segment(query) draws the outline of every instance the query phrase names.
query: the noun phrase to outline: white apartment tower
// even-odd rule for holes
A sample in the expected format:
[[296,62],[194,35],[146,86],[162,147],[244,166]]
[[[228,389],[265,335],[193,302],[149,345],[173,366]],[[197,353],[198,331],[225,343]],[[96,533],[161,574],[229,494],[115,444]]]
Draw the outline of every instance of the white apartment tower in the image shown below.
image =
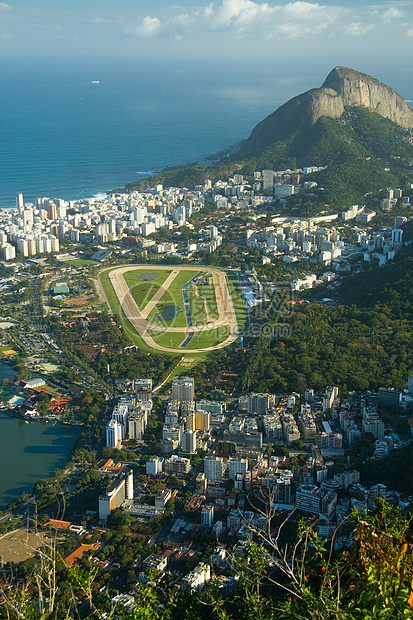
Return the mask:
[[182,433],[181,442],[181,446],[182,450],[186,453],[196,453],[196,431],[187,430]]
[[6,260],[10,260],[15,258],[15,249],[12,245],[8,244],[4,244],[6,245],[3,245],[2,250],[3,258]]
[[235,480],[236,474],[240,472],[243,476],[248,469],[248,459],[242,459],[230,458],[228,465],[229,466],[228,475],[229,479]]
[[106,446],[112,448],[116,448],[120,443],[122,439],[122,427],[117,420],[111,419],[106,428]]
[[20,192],[16,194],[16,206],[18,210],[19,213],[22,213],[24,209],[24,205],[23,194]]
[[29,256],[29,252],[28,243],[26,239],[20,238],[18,239],[17,240],[17,249],[18,253],[23,255],[25,257]]
[[54,237],[52,237],[51,240],[51,252],[59,252],[59,248],[60,248],[58,239]]
[[151,457],[146,463],[146,474],[149,475],[156,475],[160,473],[162,473],[162,466],[163,462],[161,458],[155,457]]
[[194,379],[191,377],[178,377],[172,380],[172,400],[181,402],[184,401],[194,401]]
[[128,422],[128,429],[129,439],[143,440],[142,439],[146,429],[146,419],[144,413],[137,413],[133,412],[129,415]]
[[212,506],[204,506],[201,510],[201,525],[204,526],[208,527],[212,526],[214,517],[214,507]]
[[209,481],[222,481],[225,466],[222,457],[206,457],[204,460],[204,470],[205,478]]
[[121,428],[121,432],[122,434],[121,439],[125,439],[126,427],[128,419],[128,409],[127,405],[117,404],[113,410],[112,415],[112,419],[118,422]]

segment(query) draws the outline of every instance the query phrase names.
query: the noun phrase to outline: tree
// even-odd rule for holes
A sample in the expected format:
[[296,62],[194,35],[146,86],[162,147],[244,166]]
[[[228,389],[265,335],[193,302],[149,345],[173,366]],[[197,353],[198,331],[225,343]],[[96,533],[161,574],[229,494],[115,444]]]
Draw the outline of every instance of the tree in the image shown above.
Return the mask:
[[25,381],[29,380],[32,376],[32,375],[29,369],[26,365],[27,364],[21,363],[23,364],[19,364],[16,368],[17,371],[16,376],[16,380],[19,381]]

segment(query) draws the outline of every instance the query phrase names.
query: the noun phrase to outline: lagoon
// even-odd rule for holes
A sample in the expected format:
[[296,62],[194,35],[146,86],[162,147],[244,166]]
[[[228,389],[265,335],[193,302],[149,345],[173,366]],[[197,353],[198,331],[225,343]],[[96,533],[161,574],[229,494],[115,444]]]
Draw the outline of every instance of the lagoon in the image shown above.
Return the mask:
[[181,307],[174,305],[167,305],[163,307],[162,312],[159,316],[156,317],[156,320],[163,321],[171,321],[177,316],[179,311],[181,311]]
[[[3,468],[0,480],[0,509],[4,509],[8,503],[17,498],[24,492],[31,492],[35,483],[40,479],[49,477],[54,475],[57,469],[63,468],[68,459],[71,450],[80,433],[80,428],[35,421],[29,422],[9,416],[0,412],[0,453],[2,457]],[[14,371],[7,365],[0,362],[0,383],[4,378],[13,379]]]

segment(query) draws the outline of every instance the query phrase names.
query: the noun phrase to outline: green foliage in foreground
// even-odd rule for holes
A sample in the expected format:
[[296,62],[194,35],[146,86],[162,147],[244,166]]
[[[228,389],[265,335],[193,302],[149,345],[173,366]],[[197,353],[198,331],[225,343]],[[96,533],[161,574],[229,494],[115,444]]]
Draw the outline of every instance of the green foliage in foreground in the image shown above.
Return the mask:
[[230,560],[227,575],[236,577],[238,587],[234,597],[222,598],[220,594],[220,578],[216,575],[210,552],[205,554],[204,561],[210,564],[212,577],[204,594],[175,587],[164,574],[153,572],[149,585],[136,584],[130,591],[132,597],[127,602],[113,598],[114,593],[101,584],[108,580],[99,567],[86,559],[78,566],[67,568],[54,552],[42,553],[41,561],[31,568],[24,581],[22,570],[19,574],[20,581],[3,581],[0,591],[2,618],[33,620],[70,620],[99,618],[109,620],[179,620],[183,619],[234,620],[366,620],[400,620],[413,617],[412,567],[413,549],[410,515],[405,516],[401,511],[379,499],[376,510],[362,517],[359,513],[354,514],[354,543],[350,549],[335,553],[314,531],[307,522],[299,522],[296,542],[289,547],[279,548],[278,541],[261,531],[259,543],[250,543],[243,558]]

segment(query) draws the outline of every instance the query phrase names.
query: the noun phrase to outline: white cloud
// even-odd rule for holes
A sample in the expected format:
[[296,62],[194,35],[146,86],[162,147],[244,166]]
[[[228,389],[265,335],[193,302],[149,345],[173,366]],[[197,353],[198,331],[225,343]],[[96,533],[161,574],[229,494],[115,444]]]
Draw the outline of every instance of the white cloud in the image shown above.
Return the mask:
[[[222,0],[218,6],[213,3],[195,9],[176,7],[169,7],[169,15],[164,17],[145,17],[138,26],[125,28],[125,34],[142,37],[166,36],[178,41],[188,33],[198,37],[213,32],[224,32],[236,38],[258,37],[262,40],[274,38],[284,39],[325,34],[334,36],[340,33],[349,36],[363,36],[375,27],[374,23],[365,22],[366,10],[338,5],[334,6],[303,0],[275,4],[254,2],[253,0]],[[390,6],[387,10],[379,12],[373,21],[378,22],[402,17],[402,12],[394,6]],[[369,11],[370,20],[373,14]]]
[[347,26],[345,30],[345,33],[351,36],[363,36],[370,30],[375,28],[376,27],[372,24],[366,25],[363,26],[360,22],[353,22]]
[[413,0],[392,0],[388,2],[382,2],[381,4],[369,5],[367,8],[371,10],[380,10],[380,11],[387,7],[389,8],[398,7],[404,7],[408,8],[409,6],[413,6]]
[[407,36],[409,37],[413,37],[413,27],[411,28],[409,28],[406,33]]
[[142,21],[140,25],[134,28],[129,27],[125,29],[125,34],[132,34],[141,37],[150,37],[158,35],[162,27],[161,21],[156,17],[146,16]]
[[[213,19],[213,27],[220,28],[227,28],[234,19],[238,18],[244,14],[244,19],[247,15],[251,16],[255,16],[259,10],[258,5],[248,0],[223,0],[222,5],[218,12]],[[266,4],[261,6],[265,9]]]
[[237,34],[249,32],[269,36],[279,36],[294,37],[306,34],[319,34],[334,24],[339,22],[342,17],[348,13],[347,9],[340,7],[332,7],[304,1],[291,2],[281,5],[258,4],[248,0],[223,0],[222,6],[212,21],[210,26],[217,28],[233,29]]
[[383,12],[382,16],[381,14],[381,19],[388,22],[394,19],[402,18],[403,14],[398,8],[394,7],[390,7],[390,8]]
[[0,3],[0,11],[6,11],[11,10],[11,6],[5,3],[1,2]]
[[214,12],[214,5],[212,2],[211,4],[205,7],[204,10],[204,16],[207,17],[207,18],[212,16]]

